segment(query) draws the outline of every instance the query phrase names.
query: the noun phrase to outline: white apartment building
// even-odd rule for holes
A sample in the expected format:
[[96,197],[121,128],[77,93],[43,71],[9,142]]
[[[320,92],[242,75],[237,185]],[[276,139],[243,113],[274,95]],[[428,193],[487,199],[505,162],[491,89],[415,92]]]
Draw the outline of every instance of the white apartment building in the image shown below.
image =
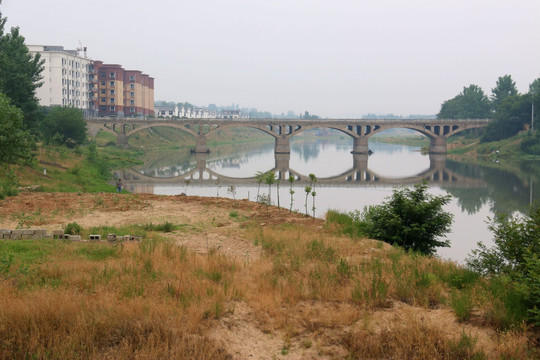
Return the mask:
[[33,54],[38,53],[44,61],[44,69],[42,73],[41,72],[43,85],[36,90],[36,94],[42,106],[72,106],[83,110],[86,115],[95,115],[90,113],[89,81],[89,77],[92,61],[84,56],[79,56],[79,51],[75,50],[66,50],[61,46],[31,45],[27,45],[29,52]]

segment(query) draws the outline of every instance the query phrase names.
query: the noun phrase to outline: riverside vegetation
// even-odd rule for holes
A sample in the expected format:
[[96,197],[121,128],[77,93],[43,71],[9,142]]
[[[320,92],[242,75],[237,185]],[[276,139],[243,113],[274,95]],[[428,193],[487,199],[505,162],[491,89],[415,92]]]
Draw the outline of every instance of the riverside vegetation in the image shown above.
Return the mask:
[[[358,216],[329,212],[325,221],[271,206],[237,200],[102,193],[115,191],[113,185],[103,185],[106,167],[118,162],[135,162],[137,153],[106,147],[110,141],[99,137],[94,144],[71,150],[51,146],[39,147],[37,160],[29,166],[12,167],[14,182],[21,178],[22,185],[42,184],[38,192],[24,192],[17,197],[7,196],[0,208],[0,226],[33,227],[64,223],[84,235],[113,233],[143,236],[141,243],[74,243],[44,240],[4,241],[0,243],[0,355],[1,359],[22,358],[201,358],[290,358],[531,359],[539,357],[537,344],[538,262],[534,252],[523,254],[520,266],[527,271],[484,272],[493,256],[478,257],[480,267],[468,268],[365,238]],[[57,193],[51,198],[52,208],[31,208],[37,197],[60,190],[78,193],[71,203]],[[505,234],[519,234],[522,224],[516,220],[506,232],[495,223],[493,228],[503,245]],[[227,243],[233,239],[252,249],[239,256],[228,254]],[[539,238],[532,230],[539,217],[533,212],[521,233]],[[176,206],[162,216],[152,214],[167,202]],[[106,213],[104,223],[85,225],[99,213]],[[243,328],[251,329],[239,339],[232,336]],[[201,238],[202,248],[194,249],[190,244]],[[193,220],[183,220],[182,211],[192,213]],[[40,171],[45,162],[50,165],[46,176]],[[220,235],[221,243],[210,244],[214,237]],[[193,204],[200,204],[201,212],[194,211]],[[109,224],[117,217],[117,224]]]

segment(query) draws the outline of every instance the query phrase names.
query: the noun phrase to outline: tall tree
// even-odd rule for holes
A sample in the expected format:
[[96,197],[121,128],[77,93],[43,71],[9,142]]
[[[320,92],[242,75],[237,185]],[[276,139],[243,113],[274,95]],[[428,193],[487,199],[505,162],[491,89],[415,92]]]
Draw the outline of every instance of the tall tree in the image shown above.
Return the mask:
[[540,120],[540,78],[536,78],[529,86],[529,95],[530,93],[532,103],[534,107],[534,121],[535,125],[534,128],[537,129],[540,124],[539,122]]
[[440,119],[473,119],[490,118],[491,116],[490,103],[488,98],[479,86],[473,84],[463,88],[462,92],[452,99],[446,101],[441,105],[441,109],[437,117]]
[[5,166],[5,165],[19,163],[32,158],[32,147],[29,134],[23,130],[23,115],[20,109],[10,104],[9,98],[0,92],[0,165]]
[[496,87],[491,90],[492,92],[491,101],[492,99],[495,111],[502,100],[510,96],[514,96],[518,94],[518,91],[515,83],[512,79],[510,75],[505,75],[498,78],[496,83]]
[[24,117],[24,124],[32,133],[37,134],[39,130],[39,121],[41,114],[39,110],[39,102],[35,94],[35,90],[43,84],[40,82],[44,63],[38,53],[34,56],[30,54],[26,46],[24,37],[20,35],[18,27],[12,27],[8,33],[4,29],[7,18],[3,17],[0,11],[0,91],[10,98],[13,104],[22,110]]

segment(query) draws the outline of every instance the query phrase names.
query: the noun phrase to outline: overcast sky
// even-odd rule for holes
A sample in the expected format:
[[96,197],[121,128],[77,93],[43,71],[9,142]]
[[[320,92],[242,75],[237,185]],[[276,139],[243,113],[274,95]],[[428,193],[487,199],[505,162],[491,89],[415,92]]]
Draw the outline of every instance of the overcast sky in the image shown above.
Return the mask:
[[466,85],[477,84],[489,95],[499,76],[511,74],[520,92],[527,92],[529,83],[540,76],[540,0],[204,0],[3,0],[0,10],[8,19],[7,27],[18,26],[27,44],[60,45],[73,50],[82,42],[92,59],[121,64],[126,68],[140,70],[155,78],[155,100],[188,101],[197,105],[238,105],[278,113],[291,110],[297,113],[306,111],[326,117],[353,117],[368,113],[385,114],[437,114],[442,102],[457,95]]

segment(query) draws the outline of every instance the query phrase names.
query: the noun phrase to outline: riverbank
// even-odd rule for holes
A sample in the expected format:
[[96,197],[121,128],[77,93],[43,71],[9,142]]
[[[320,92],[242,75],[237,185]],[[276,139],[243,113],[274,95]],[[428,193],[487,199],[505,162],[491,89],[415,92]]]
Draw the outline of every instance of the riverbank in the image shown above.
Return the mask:
[[0,228],[30,227],[54,230],[75,222],[81,226],[83,240],[91,234],[141,235],[141,242],[110,243],[48,240],[1,240],[0,303],[2,358],[43,357],[50,352],[65,359],[86,358],[257,359],[419,358],[509,358],[522,359],[535,358],[534,335],[525,327],[512,327],[512,331],[501,331],[500,295],[486,291],[483,280],[454,264],[427,257],[410,255],[381,242],[339,235],[339,226],[296,213],[243,200],[139,194],[83,194],[24,192],[17,197],[9,197],[0,203]]

